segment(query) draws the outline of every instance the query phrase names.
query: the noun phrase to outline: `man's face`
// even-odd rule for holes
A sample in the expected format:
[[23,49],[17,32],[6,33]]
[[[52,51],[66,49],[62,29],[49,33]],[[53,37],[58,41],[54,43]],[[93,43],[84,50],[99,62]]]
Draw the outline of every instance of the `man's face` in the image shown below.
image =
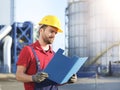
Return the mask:
[[43,31],[39,32],[42,34],[39,34],[43,36],[42,37],[43,41],[47,44],[52,44],[54,40],[55,36],[57,33],[57,28],[56,28],[49,26],[44,29],[41,30]]

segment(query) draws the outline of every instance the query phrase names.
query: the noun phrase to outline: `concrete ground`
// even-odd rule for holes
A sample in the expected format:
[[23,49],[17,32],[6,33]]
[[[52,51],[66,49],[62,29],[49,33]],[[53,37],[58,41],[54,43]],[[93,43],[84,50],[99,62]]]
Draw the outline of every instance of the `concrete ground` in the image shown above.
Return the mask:
[[21,82],[16,82],[18,81],[10,79],[8,80],[0,80],[0,90],[24,90],[23,85]]
[[79,78],[77,83],[68,85],[65,85],[59,88],[59,90],[120,90],[120,78],[116,77],[102,77],[98,78]]
[[[70,84],[62,86],[59,87],[59,90],[120,90],[120,77],[100,77],[98,78],[79,78],[77,82],[78,83],[72,84]],[[15,75],[13,74],[0,74],[0,90],[24,90],[23,83],[19,82],[15,80]]]
[[0,90],[24,90],[23,83],[19,82],[15,80],[15,74],[2,74],[1,72],[0,77]]

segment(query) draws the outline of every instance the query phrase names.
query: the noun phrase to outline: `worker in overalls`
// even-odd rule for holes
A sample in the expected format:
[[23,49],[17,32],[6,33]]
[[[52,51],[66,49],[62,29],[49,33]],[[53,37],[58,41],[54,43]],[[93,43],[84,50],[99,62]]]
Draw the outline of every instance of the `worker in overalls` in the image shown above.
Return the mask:
[[[53,43],[55,36],[58,32],[63,32],[61,28],[59,19],[56,16],[52,15],[48,15],[44,17],[43,18],[39,23],[39,39],[34,43],[30,45],[24,47],[21,51],[19,55],[19,57],[17,63],[16,78],[19,82],[20,81],[24,82],[24,86],[25,90],[58,90],[58,88],[59,84],[48,79],[49,75],[43,71],[46,67],[54,55],[55,54],[53,50],[52,49],[51,44]],[[77,76],[75,75],[73,75],[68,82],[68,83],[72,83],[76,82],[77,78]]]

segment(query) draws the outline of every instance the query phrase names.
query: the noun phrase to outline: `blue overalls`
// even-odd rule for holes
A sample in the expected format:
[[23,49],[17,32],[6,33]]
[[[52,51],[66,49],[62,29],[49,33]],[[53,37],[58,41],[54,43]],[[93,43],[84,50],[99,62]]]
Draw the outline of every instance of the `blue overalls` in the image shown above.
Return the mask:
[[[42,82],[38,83],[35,82],[35,89],[33,90],[58,90],[58,88],[57,83],[54,82],[48,79],[46,79]],[[40,61],[37,56],[35,51],[31,45],[30,48],[31,48],[34,55],[37,63],[36,68],[37,68],[37,72],[41,72],[42,70],[40,68]]]

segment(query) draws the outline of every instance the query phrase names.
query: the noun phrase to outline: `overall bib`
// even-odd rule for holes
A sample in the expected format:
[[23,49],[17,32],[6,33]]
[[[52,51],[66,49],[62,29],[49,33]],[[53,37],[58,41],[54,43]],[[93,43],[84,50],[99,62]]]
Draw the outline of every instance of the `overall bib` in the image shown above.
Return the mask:
[[[46,79],[42,82],[38,83],[35,82],[35,89],[33,90],[58,90],[58,88],[57,83],[54,82],[48,79]],[[35,51],[31,45],[30,48],[31,48],[34,55],[37,63],[36,64],[37,72],[41,72],[42,71],[40,67],[40,61],[37,56]]]

